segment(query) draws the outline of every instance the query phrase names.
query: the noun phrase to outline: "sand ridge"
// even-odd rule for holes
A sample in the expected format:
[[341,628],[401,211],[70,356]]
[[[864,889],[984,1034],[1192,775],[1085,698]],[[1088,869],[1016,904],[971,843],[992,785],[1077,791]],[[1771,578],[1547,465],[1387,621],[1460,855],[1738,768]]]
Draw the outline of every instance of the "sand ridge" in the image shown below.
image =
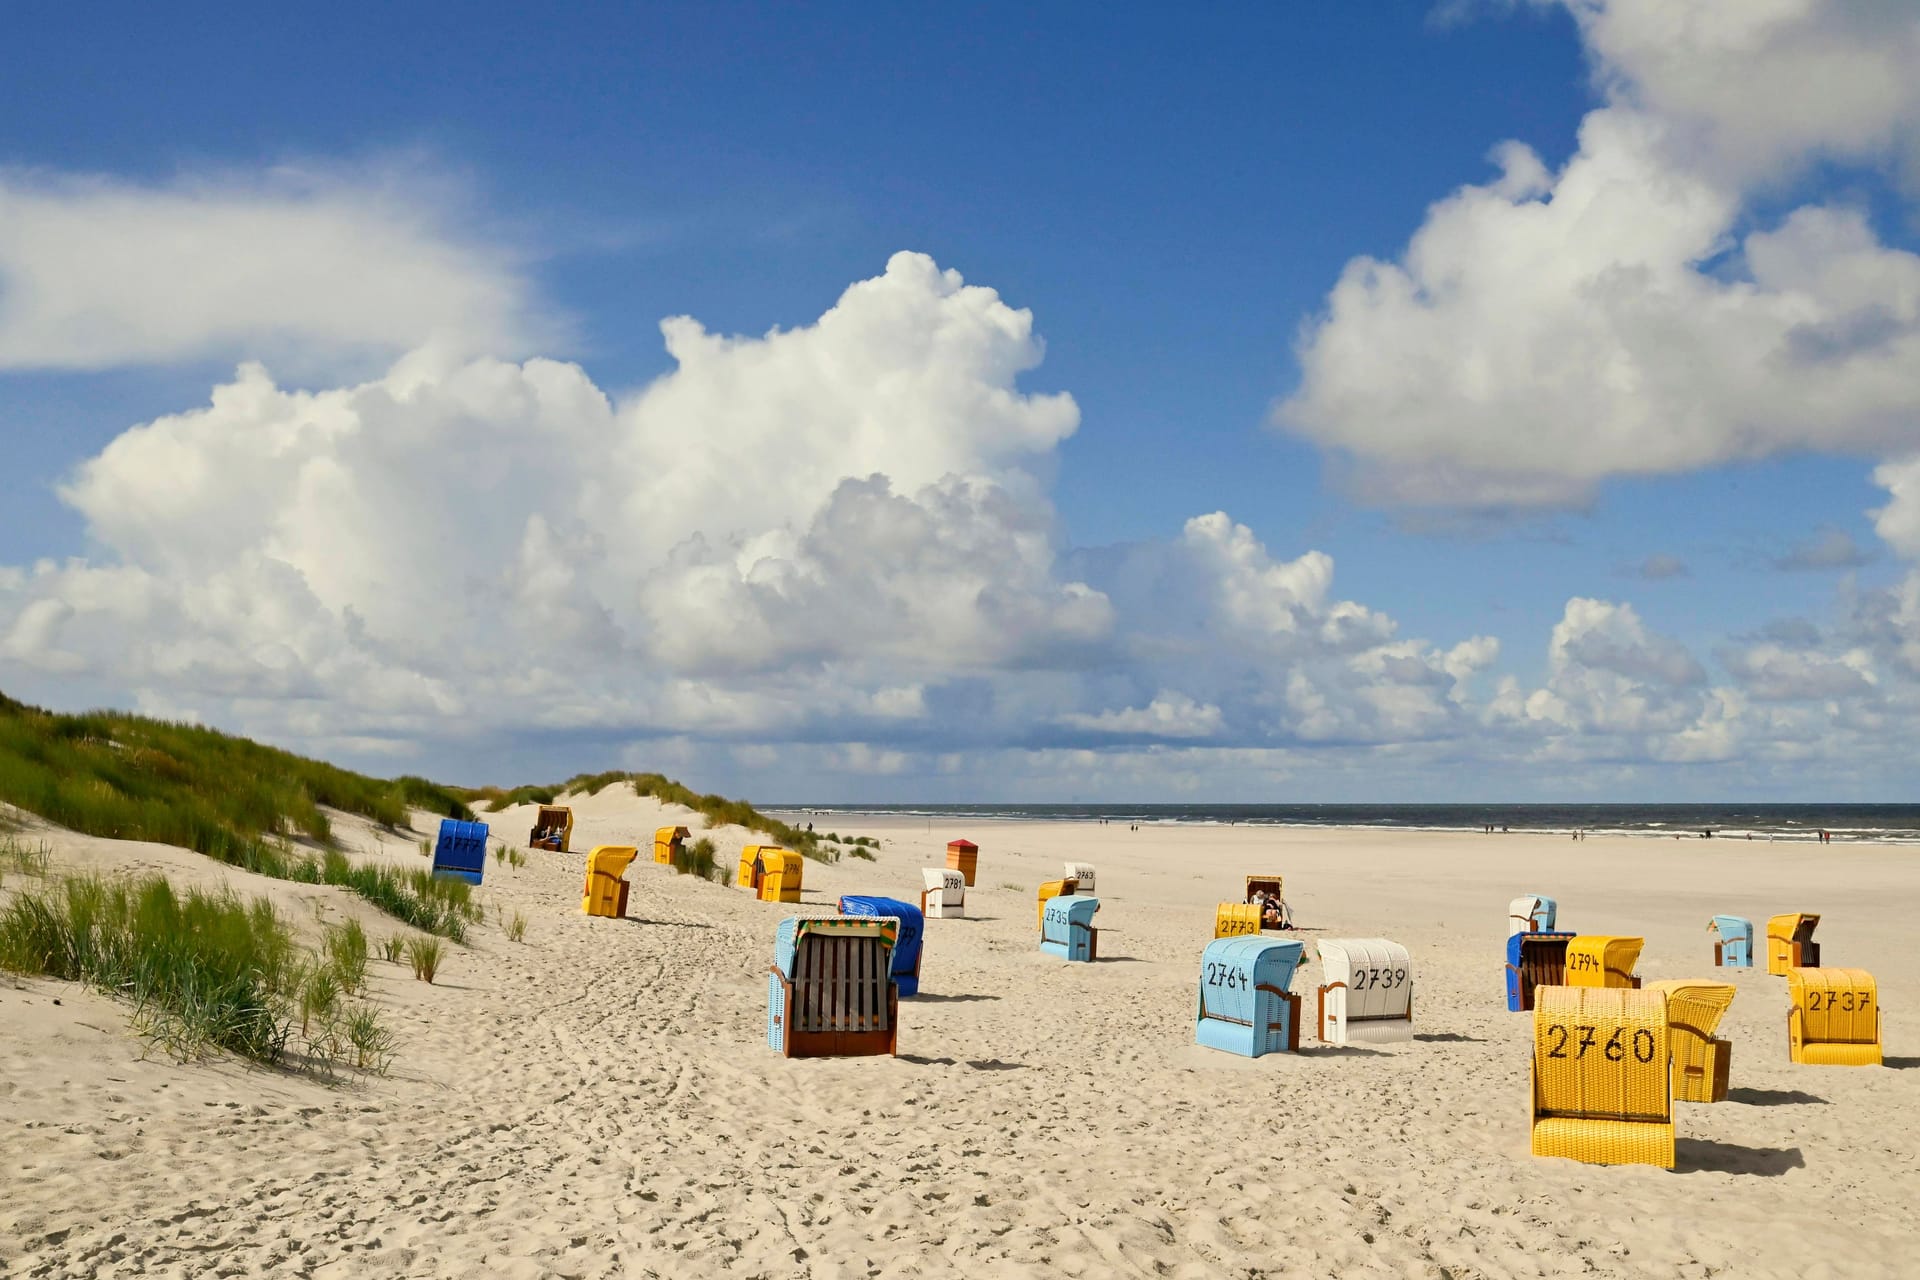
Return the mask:
[[[645,860],[653,826],[687,817],[618,788],[575,801],[574,853],[487,871],[488,922],[431,988],[378,961],[374,983],[403,1040],[392,1077],[339,1087],[229,1064],[145,1061],[118,1005],[59,983],[0,983],[0,1137],[9,1168],[0,1200],[0,1275],[1003,1276],[1763,1276],[1904,1274],[1920,1185],[1914,915],[1920,904],[1920,860],[1899,848],[1294,829],[978,822],[957,829],[909,818],[815,820],[884,840],[876,862],[809,863],[802,912],[827,911],[842,891],[917,898],[919,874],[957,834],[982,846],[967,920],[930,920],[921,998],[901,1001],[900,1057],[788,1062],[765,1048],[765,977],[775,920],[796,910],[666,871]],[[1507,899],[1530,890],[1558,896],[1565,927],[1646,935],[1645,978],[1709,976],[1708,916],[1819,910],[1828,960],[1874,970],[1886,1010],[1887,1069],[1798,1068],[1786,1062],[1784,983],[1757,970],[1724,971],[1741,991],[1721,1031],[1734,1041],[1733,1100],[1677,1107],[1680,1171],[1594,1168],[1526,1153],[1528,1017],[1505,1013],[1500,979]],[[1247,1061],[1192,1045],[1196,977],[1215,902],[1234,897],[1242,874],[1283,870],[1304,938],[1385,934],[1413,952],[1418,1041],[1384,1049],[1322,1049]],[[1100,963],[1068,966],[1035,950],[1034,888],[1072,859],[1100,872]],[[596,842],[638,844],[628,921],[590,920],[578,911],[583,852]],[[413,840],[365,828],[346,834],[355,855],[421,864]],[[524,847],[531,807],[484,815],[497,835]],[[59,863],[112,855],[65,833],[47,833]],[[524,946],[494,928],[492,904],[530,919]],[[243,875],[173,850],[208,876]],[[747,832],[716,833],[729,863]],[[1293,984],[1311,999],[1313,964]]]

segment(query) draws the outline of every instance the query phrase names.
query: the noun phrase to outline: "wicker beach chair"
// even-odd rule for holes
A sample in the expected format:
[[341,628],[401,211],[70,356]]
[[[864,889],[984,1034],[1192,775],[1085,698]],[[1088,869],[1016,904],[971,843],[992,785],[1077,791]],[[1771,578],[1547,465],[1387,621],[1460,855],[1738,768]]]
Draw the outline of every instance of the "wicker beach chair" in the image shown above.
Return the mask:
[[912,904],[894,898],[847,894],[839,899],[838,908],[841,915],[852,917],[887,917],[897,921],[898,931],[892,957],[891,975],[902,997],[913,997],[918,993],[924,944],[924,916],[920,909]]
[[1303,945],[1297,941],[1255,937],[1224,938],[1213,941],[1203,950],[1195,1034],[1196,1044],[1247,1057],[1298,1050],[1300,1029],[1300,997],[1288,989],[1303,956]]
[[1535,993],[1542,987],[1565,985],[1567,946],[1576,935],[1566,932],[1528,932],[1510,934],[1506,951],[1505,978],[1508,1011],[1523,1012],[1534,1008]]
[[1092,923],[1099,906],[1099,899],[1086,896],[1058,895],[1046,903],[1042,915],[1040,950],[1068,961],[1091,962],[1097,959],[1097,932]]
[[1060,879],[1041,883],[1037,891],[1036,920],[1036,928],[1043,928],[1047,903],[1052,899],[1059,896],[1073,896],[1077,891],[1077,882],[1071,879]]
[[962,918],[965,914],[966,880],[960,871],[944,868],[926,868],[922,870],[923,882],[921,905],[924,916],[928,918]]
[[431,874],[436,877],[459,879],[478,886],[483,880],[489,833],[488,823],[470,822],[449,818],[441,821],[432,854]]
[[661,865],[671,865],[675,854],[681,850],[690,835],[688,828],[681,826],[665,826],[656,829],[653,844],[653,854],[655,863]]
[[1246,903],[1222,903],[1217,905],[1214,938],[1246,936],[1257,936],[1261,931],[1261,911],[1258,904]]
[[1090,863],[1069,861],[1064,864],[1064,878],[1074,880],[1076,887],[1073,892],[1086,895],[1097,895],[1095,868]]
[[529,847],[561,852],[569,851],[571,834],[574,823],[573,813],[570,807],[542,805],[538,808],[536,818],[528,839]]
[[1771,976],[1784,976],[1793,968],[1819,968],[1821,963],[1820,945],[1811,939],[1820,919],[1818,914],[1790,913],[1771,917],[1767,923],[1768,971]]
[[898,990],[890,974],[898,924],[890,917],[827,917],[810,919],[788,918],[776,927],[775,959],[768,978],[768,1043],[788,1058],[895,1054],[897,1046]]
[[1318,988],[1317,1012],[1318,1036],[1324,1042],[1337,1045],[1393,1043],[1411,1039],[1413,1032],[1412,1013],[1413,969],[1407,948],[1385,939],[1321,939],[1316,944],[1322,967],[1323,984]]
[[1661,992],[1616,988],[1580,988],[1561,986],[1541,988],[1536,1001],[1533,1050],[1531,1150],[1535,1156],[1558,1156],[1596,1164],[1644,1163],[1671,1169],[1676,1162],[1666,998]]
[[1728,1093],[1731,1043],[1713,1034],[1733,1000],[1737,989],[1729,984],[1696,980],[1663,980],[1646,984],[1645,990],[1660,992],[1667,1000],[1673,1098],[1677,1101],[1708,1103],[1723,1101]]
[[1714,962],[1717,967],[1752,967],[1754,928],[1753,921],[1728,915],[1715,915],[1710,921],[1708,929],[1716,935],[1714,946]]
[[630,885],[623,877],[627,867],[638,855],[638,847],[602,845],[590,850],[586,860],[582,907],[583,912],[591,916],[614,918],[625,918]]
[[1557,902],[1553,899],[1538,895],[1522,895],[1511,900],[1509,910],[1510,934],[1529,932],[1554,932],[1557,921]]
[[764,868],[758,892],[759,899],[763,901],[794,903],[800,902],[803,876],[804,858],[800,853],[777,848],[761,847],[759,857]]
[[1790,1060],[1802,1064],[1859,1066],[1883,1064],[1881,1011],[1875,979],[1865,970],[1828,968],[1791,968],[1787,973],[1790,1002],[1788,1019]]
[[1572,987],[1639,988],[1640,980],[1633,970],[1644,944],[1644,938],[1601,935],[1576,935],[1567,945],[1565,967],[1565,984]]

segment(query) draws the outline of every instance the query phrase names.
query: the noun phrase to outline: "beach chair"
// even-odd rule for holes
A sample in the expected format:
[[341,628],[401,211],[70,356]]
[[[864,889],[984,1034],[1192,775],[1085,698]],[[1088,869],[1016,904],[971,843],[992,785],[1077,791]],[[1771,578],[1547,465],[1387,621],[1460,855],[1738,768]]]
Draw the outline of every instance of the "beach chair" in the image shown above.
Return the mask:
[[1300,997],[1288,989],[1304,952],[1300,941],[1256,937],[1217,938],[1203,950],[1195,1036],[1196,1044],[1247,1057],[1298,1050],[1300,1029]]
[[966,882],[961,872],[944,868],[925,868],[923,872],[923,889],[921,893],[921,904],[923,915],[928,918],[963,918],[965,913]]
[[898,989],[891,977],[892,955],[899,927],[892,917],[787,918],[776,927],[775,958],[768,977],[768,1045],[788,1058],[895,1054],[897,1042]]
[[541,805],[538,810],[534,824],[529,836],[529,847],[568,853],[574,821],[570,807]]
[[763,848],[773,848],[756,844],[743,845],[738,865],[735,881],[736,886],[746,889],[758,896],[766,865],[761,856]]
[[489,826],[485,823],[443,819],[440,824],[431,862],[431,874],[437,877],[459,879],[478,886],[483,881]]
[[1323,984],[1318,988],[1317,1015],[1319,1039],[1336,1045],[1393,1043],[1412,1039],[1412,1004],[1413,982],[1410,954],[1404,946],[1384,939],[1321,939],[1316,944],[1323,971]]
[[1068,961],[1091,962],[1097,960],[1097,931],[1091,924],[1100,904],[1096,897],[1061,895],[1046,903],[1042,919],[1040,950]]
[[1276,874],[1258,874],[1246,876],[1244,902],[1255,905],[1259,900],[1257,895],[1265,893],[1268,906],[1262,917],[1262,929],[1289,929],[1293,927],[1290,911],[1285,902],[1283,890],[1283,877]]
[[1081,894],[1093,895],[1097,894],[1095,870],[1091,863],[1079,862],[1065,862],[1064,867],[1064,878],[1073,880],[1077,887],[1073,892]]
[[1220,903],[1216,909],[1215,938],[1246,936],[1257,936],[1260,932],[1260,909],[1257,904],[1241,903]]
[[653,844],[653,855],[655,863],[661,865],[672,865],[675,855],[681,852],[690,834],[689,830],[682,826],[667,826],[656,829]]
[[764,869],[761,878],[757,896],[761,901],[796,903],[800,901],[803,876],[804,858],[800,853],[764,846],[759,849],[759,859]]
[[1568,932],[1511,933],[1508,941],[1505,971],[1508,1009],[1516,1013],[1534,1009],[1535,992],[1540,988],[1565,984],[1567,947],[1575,935]]
[[1633,969],[1644,946],[1644,938],[1600,935],[1577,935],[1567,944],[1565,962],[1565,985],[1586,988],[1639,988],[1641,984]]
[[586,863],[582,908],[587,915],[611,918],[625,918],[630,885],[623,877],[628,865],[637,857],[638,848],[630,846],[597,846],[589,852]]
[[839,899],[838,908],[842,916],[888,917],[897,920],[898,930],[891,963],[891,975],[902,997],[912,997],[918,994],[924,941],[924,917],[920,909],[909,903],[893,898],[849,894]]
[[1820,968],[1820,945],[1812,941],[1812,935],[1820,920],[1818,914],[1790,913],[1770,918],[1767,925],[1768,973],[1774,976],[1784,976],[1793,968]]
[[1673,1100],[1678,1101],[1709,1103],[1724,1101],[1728,1091],[1731,1048],[1730,1041],[1714,1038],[1713,1033],[1732,1002],[1737,989],[1729,984],[1696,980],[1663,980],[1647,984],[1645,990],[1661,992],[1667,1002]]
[[1557,921],[1557,902],[1553,899],[1538,895],[1524,895],[1510,901],[1510,934],[1528,932],[1554,932]]
[[1851,1066],[1882,1065],[1881,1016],[1875,979],[1865,970],[1826,968],[1792,968],[1786,973],[1789,985],[1789,1056],[1792,1063]]
[[972,842],[963,838],[949,842],[946,847],[948,868],[962,873],[966,887],[972,887],[976,882],[978,847]]
[[1540,989],[1535,1010],[1532,1080],[1531,1152],[1537,1156],[1558,1156],[1595,1164],[1644,1163],[1672,1169],[1676,1160],[1666,998],[1660,991],[1559,986]]
[[1077,885],[1075,881],[1066,879],[1042,882],[1037,892],[1036,922],[1037,928],[1043,927],[1047,902],[1057,896],[1072,896],[1076,893]]
[[1751,967],[1753,962],[1752,946],[1754,927],[1750,920],[1726,915],[1716,915],[1710,920],[1709,931],[1715,933],[1714,952],[1715,967]]

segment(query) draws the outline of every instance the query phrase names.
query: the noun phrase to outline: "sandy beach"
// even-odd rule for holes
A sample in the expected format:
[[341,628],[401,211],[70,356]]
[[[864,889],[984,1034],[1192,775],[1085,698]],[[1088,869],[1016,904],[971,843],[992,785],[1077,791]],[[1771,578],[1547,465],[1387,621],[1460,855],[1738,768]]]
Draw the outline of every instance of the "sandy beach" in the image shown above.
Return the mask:
[[[430,986],[378,960],[372,990],[401,1037],[391,1075],[333,1083],[221,1061],[174,1064],[130,1032],[126,1006],[65,983],[0,979],[0,1276],[1172,1276],[1177,1277],[1902,1276],[1920,1218],[1919,857],[1908,847],[1300,829],[817,818],[882,841],[876,860],[807,865],[802,913],[825,913],[842,892],[913,897],[948,839],[966,835],[982,847],[966,920],[930,920],[920,998],[902,1001],[898,1058],[786,1061],[765,1047],[765,978],[776,920],[797,910],[636,861],[627,921],[589,919],[580,912],[582,852],[596,843],[648,844],[653,826],[686,817],[618,788],[575,800],[574,852],[486,870],[487,921]],[[1599,1168],[1527,1154],[1529,1017],[1504,1011],[1501,971],[1508,899],[1525,891],[1557,896],[1563,929],[1644,935],[1643,978],[1726,976],[1740,991],[1720,1034],[1733,1040],[1732,1097],[1717,1105],[1676,1104],[1679,1169]],[[1242,875],[1281,871],[1302,937],[1388,936],[1414,955],[1416,1040],[1383,1049],[1323,1049],[1244,1060],[1193,1045],[1196,978],[1216,902],[1237,898]],[[1818,911],[1825,961],[1874,971],[1886,1012],[1884,1069],[1795,1067],[1787,1061],[1784,982],[1760,969],[1711,971],[1708,917]],[[308,930],[352,913],[378,938],[403,929],[341,891],[259,879],[177,849],[88,838],[30,825],[22,837],[50,845],[55,869],[164,870],[175,879],[273,895]],[[1033,892],[1072,858],[1099,870],[1100,962],[1070,966],[1036,951]],[[421,866],[417,832],[394,835],[341,815],[335,825],[353,856]],[[532,810],[485,814],[496,836],[523,843]],[[503,937],[493,906],[529,919],[523,945]],[[714,832],[729,863],[748,833]],[[1319,982],[1310,944],[1296,992]],[[9,871],[2,894],[32,882]]]

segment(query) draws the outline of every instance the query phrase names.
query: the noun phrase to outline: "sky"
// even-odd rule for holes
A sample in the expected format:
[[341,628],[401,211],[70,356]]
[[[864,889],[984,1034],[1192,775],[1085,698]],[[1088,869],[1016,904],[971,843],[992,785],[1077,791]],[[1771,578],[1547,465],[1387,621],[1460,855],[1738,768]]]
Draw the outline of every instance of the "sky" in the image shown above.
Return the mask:
[[1911,800],[1920,762],[1920,9],[1903,0],[1409,0],[1369,5],[605,5],[534,14],[509,5],[339,5],[295,15],[225,6],[18,5],[0,70],[0,691],[59,710],[111,705],[214,725],[375,772],[508,784],[626,766],[765,801]]

